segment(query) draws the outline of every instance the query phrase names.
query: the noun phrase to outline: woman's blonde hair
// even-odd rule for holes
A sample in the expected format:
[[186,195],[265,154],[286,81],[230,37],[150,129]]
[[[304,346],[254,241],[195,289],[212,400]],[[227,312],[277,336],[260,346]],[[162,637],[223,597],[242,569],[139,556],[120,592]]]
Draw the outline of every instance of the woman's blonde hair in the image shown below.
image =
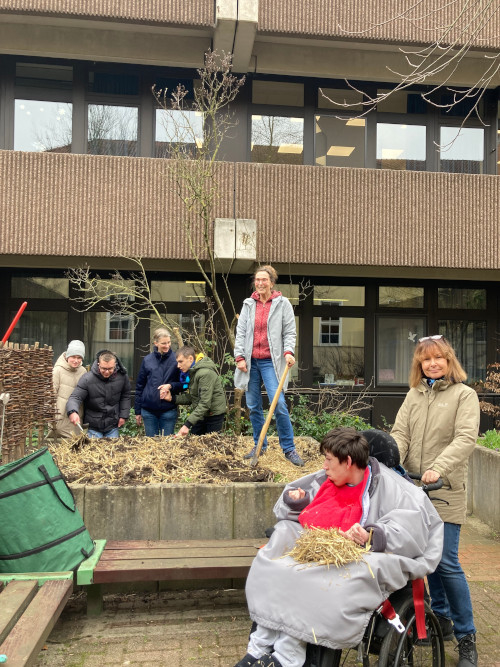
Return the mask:
[[437,338],[428,337],[419,342],[415,349],[409,376],[409,383],[410,387],[417,387],[424,376],[421,362],[428,354],[437,352],[448,361],[448,369],[444,379],[453,384],[467,380],[467,375],[461,365],[457,358],[454,349],[445,337]]
[[253,277],[255,281],[256,274],[263,271],[268,273],[273,284],[275,284],[276,283],[278,278],[278,274],[276,270],[270,265],[263,265],[258,267],[255,271]]
[[159,327],[154,330],[153,335],[153,342],[157,342],[160,338],[165,337],[171,338],[171,334],[169,330],[164,327]]

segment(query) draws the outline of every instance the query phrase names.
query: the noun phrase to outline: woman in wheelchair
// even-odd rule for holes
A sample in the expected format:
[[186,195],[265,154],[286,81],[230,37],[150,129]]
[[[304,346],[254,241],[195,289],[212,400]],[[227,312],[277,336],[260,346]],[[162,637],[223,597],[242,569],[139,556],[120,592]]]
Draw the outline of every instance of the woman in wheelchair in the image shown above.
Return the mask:
[[[358,645],[372,614],[392,592],[404,587],[408,579],[422,578],[435,569],[441,557],[443,538],[443,524],[432,504],[423,491],[369,455],[370,445],[362,434],[350,428],[337,428],[327,434],[319,446],[326,459],[322,470],[308,475],[287,486],[273,509],[279,521],[269,542],[256,556],[247,579],[246,593],[250,616],[257,627],[250,635],[247,653],[234,667],[302,667],[306,659],[307,644],[319,644],[336,650]],[[366,562],[352,563],[340,568],[320,566],[305,567],[284,554],[291,550],[304,527],[339,528],[348,538],[361,545],[365,545],[371,532],[371,549],[365,556]]]

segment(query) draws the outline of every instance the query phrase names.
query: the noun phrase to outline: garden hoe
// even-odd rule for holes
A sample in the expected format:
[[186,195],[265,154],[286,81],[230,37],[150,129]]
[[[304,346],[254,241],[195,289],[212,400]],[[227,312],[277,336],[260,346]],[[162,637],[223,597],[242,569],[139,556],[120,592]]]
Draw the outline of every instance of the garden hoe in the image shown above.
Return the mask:
[[262,428],[256,448],[255,453],[251,461],[251,466],[254,467],[257,465],[259,456],[262,448],[263,443],[275,409],[277,403],[282,390],[289,370],[289,367],[287,363],[281,378],[274,397],[270,406],[267,418]]

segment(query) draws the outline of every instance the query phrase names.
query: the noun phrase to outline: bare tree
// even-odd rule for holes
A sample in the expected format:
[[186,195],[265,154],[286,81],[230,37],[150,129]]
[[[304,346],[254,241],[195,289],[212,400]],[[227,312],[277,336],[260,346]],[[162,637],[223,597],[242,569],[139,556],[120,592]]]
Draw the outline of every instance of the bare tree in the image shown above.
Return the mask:
[[[467,102],[467,111],[461,125],[475,115],[481,122],[480,104],[488,87],[492,85],[500,69],[500,53],[490,50],[482,55],[482,66],[478,67],[477,77],[470,85],[460,88],[451,83],[468,56],[487,50],[487,28],[499,11],[498,0],[446,0],[438,5],[430,0],[416,0],[404,10],[379,23],[368,26],[364,31],[348,33],[352,36],[359,35],[365,37],[388,24],[397,22],[410,24],[427,46],[414,48],[400,47],[400,51],[404,56],[407,67],[398,71],[387,65],[387,70],[398,79],[392,90],[382,91],[372,96],[347,81],[348,86],[361,95],[362,100],[351,104],[343,100],[330,98],[322,91],[323,96],[336,106],[343,109],[357,108],[360,103],[364,109],[358,116],[364,116],[380,103],[392,95],[416,85],[431,86],[418,94],[431,105],[448,111],[463,102]],[[444,91],[448,93],[445,100],[437,94]],[[452,14],[452,18],[447,20],[442,17]],[[429,44],[429,35],[433,36]]]
[[204,67],[198,70],[199,79],[195,82],[192,97],[182,84],[172,91],[153,89],[153,93],[163,113],[163,124],[166,140],[164,150],[168,159],[165,164],[168,176],[173,179],[179,196],[183,203],[183,226],[192,256],[211,293],[216,311],[221,319],[225,333],[232,346],[234,345],[234,328],[236,321],[236,311],[227,283],[227,274],[222,271],[214,252],[213,241],[215,206],[220,194],[217,176],[217,162],[220,158],[223,141],[235,124],[231,106],[246,78],[232,75],[232,56],[209,51],[206,55]]

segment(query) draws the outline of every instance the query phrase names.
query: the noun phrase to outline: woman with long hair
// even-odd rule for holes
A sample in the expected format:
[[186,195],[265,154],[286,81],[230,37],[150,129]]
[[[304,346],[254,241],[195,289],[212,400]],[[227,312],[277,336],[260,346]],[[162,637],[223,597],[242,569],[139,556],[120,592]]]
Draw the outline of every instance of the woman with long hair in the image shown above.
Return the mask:
[[460,529],[466,518],[466,488],[468,459],[474,449],[478,434],[480,414],[478,396],[473,389],[464,384],[467,376],[459,362],[452,346],[442,335],[422,337],[416,346],[409,376],[410,389],[398,413],[391,433],[399,445],[402,465],[409,471],[422,474],[422,483],[433,483],[441,477],[444,483],[434,503],[444,523],[444,542],[442,558],[435,572],[427,577],[433,610],[439,619],[445,640],[454,636],[458,643],[459,660],[458,667],[473,667],[477,665],[476,635],[469,587],[458,559]]

